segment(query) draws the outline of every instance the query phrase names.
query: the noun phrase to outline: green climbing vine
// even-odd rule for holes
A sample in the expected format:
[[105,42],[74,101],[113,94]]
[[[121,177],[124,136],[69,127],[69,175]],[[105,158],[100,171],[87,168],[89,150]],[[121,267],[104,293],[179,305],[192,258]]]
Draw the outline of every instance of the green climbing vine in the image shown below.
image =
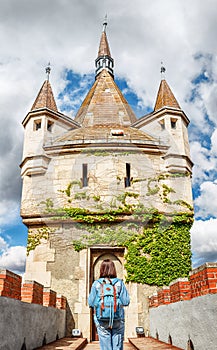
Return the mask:
[[29,255],[30,251],[35,249],[41,242],[42,239],[48,240],[49,234],[55,231],[55,230],[49,227],[45,226],[35,230],[29,230],[28,234],[27,245],[27,255]]
[[[190,229],[193,222],[193,209],[190,204],[181,199],[172,201],[170,194],[175,193],[174,189],[162,181],[168,180],[171,178],[189,176],[189,174],[160,174],[155,177],[133,179],[132,184],[138,182],[146,181],[147,187],[146,196],[157,196],[163,203],[179,206],[179,212],[172,211],[167,214],[159,212],[158,208],[150,207],[146,207],[144,199],[140,202],[140,194],[132,191],[124,191],[111,199],[110,206],[105,206],[100,195],[96,194],[90,194],[85,191],[81,192],[75,192],[74,185],[80,185],[79,181],[70,182],[65,190],[59,191],[67,197],[70,204],[64,207],[55,209],[52,200],[49,198],[43,202],[45,209],[53,219],[72,220],[81,231],[80,238],[72,241],[74,249],[78,252],[83,249],[99,244],[106,245],[127,247],[127,252],[125,257],[126,261],[127,281],[161,286],[167,285],[176,278],[188,276],[191,266]],[[37,234],[30,234],[27,251],[29,251],[37,246],[42,238],[47,239],[50,232],[38,230]],[[94,208],[78,207],[73,207],[71,204],[74,199],[82,201],[83,200],[95,203]],[[117,176],[117,183],[121,182],[121,178]],[[184,208],[180,212],[180,206]]]
[[161,214],[152,227],[144,227],[142,233],[132,236],[125,244],[128,250],[126,256],[126,263],[125,267],[127,272],[127,281],[141,283],[145,283],[151,285],[159,285],[157,286],[167,285],[173,280],[179,277],[187,277],[191,268],[190,229],[193,222],[193,214],[176,214],[171,221]]

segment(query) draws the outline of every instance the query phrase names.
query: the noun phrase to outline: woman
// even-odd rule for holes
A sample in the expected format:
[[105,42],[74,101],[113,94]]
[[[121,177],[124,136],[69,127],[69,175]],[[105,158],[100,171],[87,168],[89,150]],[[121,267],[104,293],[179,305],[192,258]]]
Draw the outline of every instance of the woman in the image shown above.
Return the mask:
[[[109,259],[107,259],[102,261],[100,268],[100,278],[93,283],[89,297],[88,302],[90,307],[94,308],[94,321],[97,328],[100,344],[100,350],[123,350],[124,330],[124,310],[123,306],[129,305],[130,301],[129,295],[125,286],[122,280],[116,277],[117,275],[114,263]],[[113,290],[114,287],[114,293],[109,298],[116,298],[115,303],[120,304],[119,313],[113,313],[113,319],[106,320],[101,318],[99,312],[97,312],[97,304],[100,298],[102,299],[103,289],[103,285],[110,286],[108,285],[115,286],[110,288]]]

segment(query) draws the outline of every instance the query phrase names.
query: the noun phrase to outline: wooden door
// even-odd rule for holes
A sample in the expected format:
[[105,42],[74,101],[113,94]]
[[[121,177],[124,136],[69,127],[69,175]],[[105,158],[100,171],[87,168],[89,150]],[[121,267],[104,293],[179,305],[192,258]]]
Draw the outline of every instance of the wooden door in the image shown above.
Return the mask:
[[[117,277],[121,278],[122,280],[123,276],[123,263],[124,249],[120,248],[116,248],[111,249],[105,249],[103,252],[102,250],[98,251],[99,250],[92,251],[92,259],[90,278],[91,284],[92,286],[93,281],[99,278],[100,265],[104,259],[109,259],[113,261],[115,265],[117,273]],[[98,337],[97,330],[94,323],[93,318],[93,310],[91,314],[92,335],[92,340],[94,341],[98,340]]]

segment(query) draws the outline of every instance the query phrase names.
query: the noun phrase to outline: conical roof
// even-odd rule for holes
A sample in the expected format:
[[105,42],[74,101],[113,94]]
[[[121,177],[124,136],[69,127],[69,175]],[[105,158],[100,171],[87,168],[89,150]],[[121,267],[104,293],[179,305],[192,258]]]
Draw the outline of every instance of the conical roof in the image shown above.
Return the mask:
[[103,31],[101,37],[99,48],[98,55],[98,57],[103,56],[109,56],[111,57],[110,49],[109,46],[106,33],[107,32]]
[[31,109],[31,111],[42,108],[48,108],[54,111],[58,112],[57,106],[55,101],[51,86],[49,81],[47,80],[45,80],[35,100]]
[[168,84],[164,78],[163,80],[161,80],[160,86],[158,92],[154,109],[154,111],[156,111],[162,108],[167,106],[168,107],[176,108],[180,109],[180,107],[177,101]]
[[88,93],[76,115],[75,120],[77,122],[84,127],[98,125],[109,125],[113,124],[118,125],[128,126],[137,120],[135,115],[118,87],[114,81],[113,78],[106,69],[103,69],[97,78],[95,82],[92,87]]

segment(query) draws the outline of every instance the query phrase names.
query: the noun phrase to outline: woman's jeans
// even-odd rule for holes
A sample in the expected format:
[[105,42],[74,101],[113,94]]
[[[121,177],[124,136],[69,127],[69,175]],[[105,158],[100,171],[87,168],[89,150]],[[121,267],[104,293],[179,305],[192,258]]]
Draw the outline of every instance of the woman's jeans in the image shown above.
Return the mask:
[[109,323],[105,321],[98,321],[99,323],[97,326],[97,330],[99,338],[100,345],[100,349],[103,350],[123,350],[124,331],[125,325],[124,320],[117,320],[113,322],[113,327],[109,329]]

